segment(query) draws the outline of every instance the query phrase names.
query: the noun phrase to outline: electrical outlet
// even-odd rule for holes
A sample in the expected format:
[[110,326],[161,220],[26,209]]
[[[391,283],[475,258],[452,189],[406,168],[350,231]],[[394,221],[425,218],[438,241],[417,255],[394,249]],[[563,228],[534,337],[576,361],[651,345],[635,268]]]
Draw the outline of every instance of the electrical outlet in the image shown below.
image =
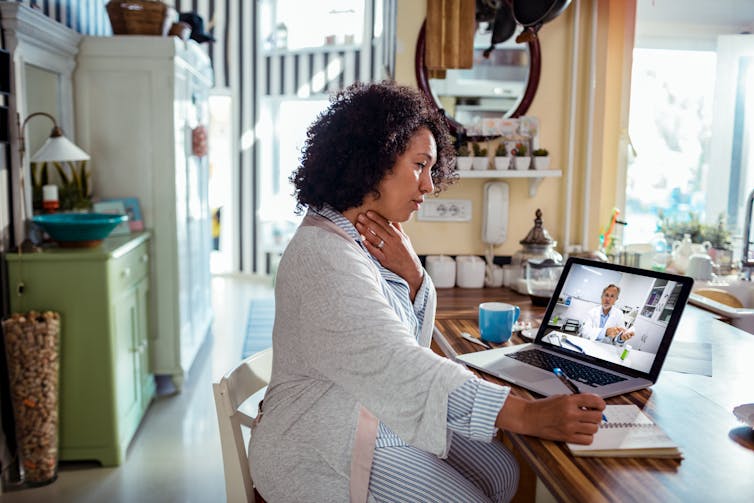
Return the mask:
[[471,220],[472,204],[470,200],[432,199],[430,200],[425,200],[418,213],[417,218],[420,221],[436,221],[465,222]]

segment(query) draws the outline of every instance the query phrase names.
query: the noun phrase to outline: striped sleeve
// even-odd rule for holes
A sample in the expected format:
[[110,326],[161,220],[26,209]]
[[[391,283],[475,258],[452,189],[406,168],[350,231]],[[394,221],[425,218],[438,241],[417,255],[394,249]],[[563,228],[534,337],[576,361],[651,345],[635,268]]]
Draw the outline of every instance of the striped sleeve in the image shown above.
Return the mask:
[[450,393],[448,400],[448,412],[447,423],[449,429],[465,437],[473,440],[488,441],[492,440],[496,432],[495,422],[498,414],[508,396],[510,389],[475,377],[467,381],[461,386]]
[[413,304],[413,309],[418,321],[418,325],[422,326],[423,324],[426,308],[432,289],[434,288],[428,274],[425,270],[422,283],[415,297]]

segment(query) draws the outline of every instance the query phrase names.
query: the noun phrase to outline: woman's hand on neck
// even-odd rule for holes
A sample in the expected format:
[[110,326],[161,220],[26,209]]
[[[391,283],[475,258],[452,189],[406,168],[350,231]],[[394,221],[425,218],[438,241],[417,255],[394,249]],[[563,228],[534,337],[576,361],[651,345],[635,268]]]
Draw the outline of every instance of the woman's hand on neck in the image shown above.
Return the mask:
[[423,282],[424,269],[408,237],[403,231],[401,225],[390,221],[376,211],[369,209],[369,205],[365,204],[357,208],[352,208],[343,213],[346,218],[354,224],[357,230],[363,237],[363,242],[368,251],[379,261],[381,265],[406,280],[409,286],[412,302]]

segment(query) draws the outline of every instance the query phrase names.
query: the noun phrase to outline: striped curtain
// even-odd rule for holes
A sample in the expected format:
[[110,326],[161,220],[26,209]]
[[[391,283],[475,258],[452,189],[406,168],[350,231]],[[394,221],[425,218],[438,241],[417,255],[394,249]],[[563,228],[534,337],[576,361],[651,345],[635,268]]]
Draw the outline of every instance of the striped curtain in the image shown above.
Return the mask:
[[[215,37],[216,42],[211,44],[203,44],[213,64],[216,87],[231,87],[227,47],[229,40],[237,37],[232,37],[230,31],[235,30],[251,32],[254,25],[251,13],[253,2],[241,0],[176,0],[164,2],[175,7],[177,12],[195,12],[204,19],[205,31]],[[113,35],[106,9],[107,0],[18,0],[18,2],[33,8],[39,9],[47,16],[84,35],[99,36]],[[235,25],[229,27],[226,14],[247,7],[247,15],[233,18],[240,21]],[[252,62],[251,46],[247,46],[246,59],[239,59],[239,64]]]
[[[45,15],[84,35],[104,36],[111,35],[112,31],[105,8],[106,0],[19,0],[18,2],[33,8],[41,9]],[[14,0],[1,0],[5,2]]]

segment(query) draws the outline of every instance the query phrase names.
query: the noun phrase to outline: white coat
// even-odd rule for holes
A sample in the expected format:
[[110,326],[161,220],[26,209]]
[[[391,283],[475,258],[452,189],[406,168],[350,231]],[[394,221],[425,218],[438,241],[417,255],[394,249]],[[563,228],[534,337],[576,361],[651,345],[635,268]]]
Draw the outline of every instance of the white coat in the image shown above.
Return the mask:
[[[600,318],[602,311],[602,306],[598,305],[588,311],[581,330],[581,336],[587,339],[594,340],[598,340],[602,341],[604,337],[604,329],[614,327],[618,327],[625,328],[625,322],[622,310],[616,306],[612,306],[607,320],[604,327],[600,327]],[[612,341],[607,338],[604,342]]]

